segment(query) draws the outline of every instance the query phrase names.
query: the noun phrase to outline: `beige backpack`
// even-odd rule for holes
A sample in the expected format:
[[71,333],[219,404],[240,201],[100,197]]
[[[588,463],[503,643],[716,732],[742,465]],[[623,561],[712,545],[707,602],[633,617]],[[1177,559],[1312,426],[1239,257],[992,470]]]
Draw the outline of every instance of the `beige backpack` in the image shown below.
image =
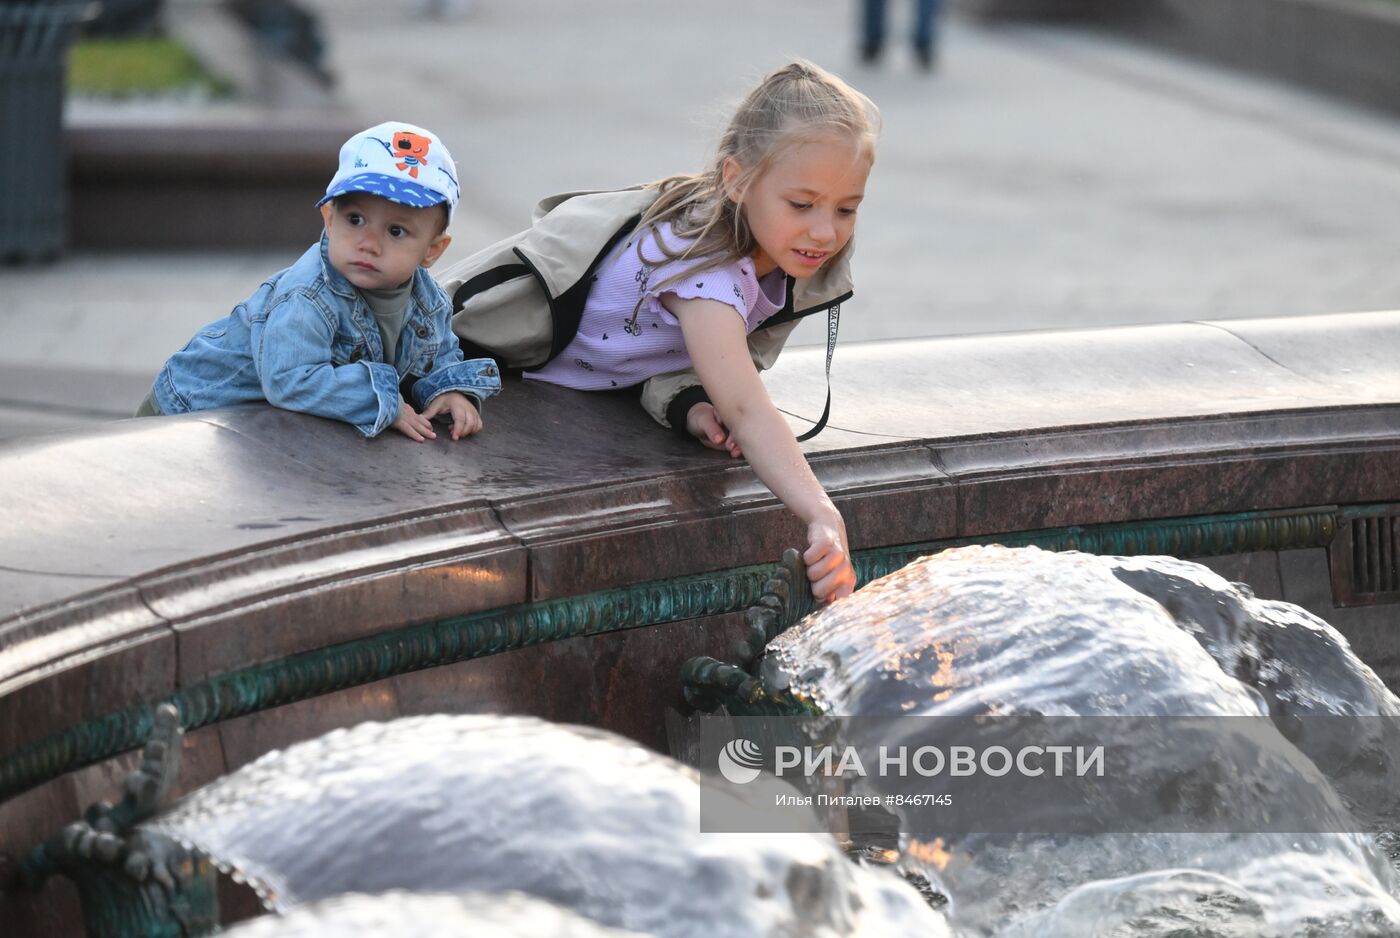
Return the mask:
[[[532,226],[484,249],[446,269],[438,279],[453,301],[453,328],[467,357],[492,357],[507,369],[527,370],[541,367],[560,353],[576,335],[595,269],[635,228],[658,194],[655,188],[637,187],[629,189],[565,193],[542,200],[535,209]],[[797,320],[823,310],[829,313],[827,366],[828,386],[827,409],[815,428],[798,439],[808,439],[823,427],[830,408],[829,375],[841,304],[852,295],[848,261],[844,257],[838,264],[800,282],[788,277],[787,304],[749,336],[756,367],[768,367]],[[699,385],[698,378],[688,383],[682,376],[681,386]],[[675,424],[652,411],[659,421]]]

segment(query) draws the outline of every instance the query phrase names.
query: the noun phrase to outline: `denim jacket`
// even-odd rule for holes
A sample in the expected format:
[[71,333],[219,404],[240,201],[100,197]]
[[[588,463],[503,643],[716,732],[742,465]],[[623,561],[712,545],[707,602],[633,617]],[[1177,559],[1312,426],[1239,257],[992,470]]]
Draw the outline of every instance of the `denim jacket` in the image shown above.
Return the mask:
[[325,236],[291,266],[275,274],[228,316],[206,326],[165,364],[155,380],[153,395],[158,409],[168,415],[263,400],[279,407],[336,419],[352,424],[368,438],[384,431],[399,416],[400,394],[420,412],[443,391],[455,390],[481,400],[500,391],[499,372],[491,359],[465,360],[450,324],[450,300],[424,268],[417,268],[394,365],[384,363],[383,340],[373,313],[356,289],[329,263]]

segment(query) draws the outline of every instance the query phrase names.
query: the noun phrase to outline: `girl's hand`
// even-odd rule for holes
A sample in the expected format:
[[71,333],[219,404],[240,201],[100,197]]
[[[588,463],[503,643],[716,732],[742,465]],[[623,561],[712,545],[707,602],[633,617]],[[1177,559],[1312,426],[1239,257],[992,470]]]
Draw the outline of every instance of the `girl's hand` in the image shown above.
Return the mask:
[[732,307],[712,299],[681,299],[667,292],[660,301],[679,320],[689,355],[712,404],[694,404],[687,414],[687,429],[715,449],[728,440],[733,446],[724,446],[737,456],[741,440],[744,454],[756,475],[790,511],[807,524],[808,547],[804,555],[814,596],[825,603],[851,594],[856,586],[855,572],[849,556],[844,522],[809,465],[788,423],[769,398],[748,349],[744,323]]
[[426,439],[435,439],[435,434],[427,417],[418,413],[406,402],[401,402],[400,412],[399,416],[391,425],[393,429],[418,442],[422,442]]
[[726,451],[734,458],[742,457],[742,451],[736,439],[719,418],[717,411],[711,403],[702,401],[691,407],[687,414],[687,430],[708,448],[720,451]]
[[834,521],[816,521],[808,526],[808,547],[803,556],[814,597],[820,602],[826,603],[849,595],[854,591],[857,580],[847,547],[844,523],[837,514]]
[[454,441],[479,431],[483,425],[479,412],[466,395],[457,391],[446,391],[434,398],[423,413],[423,417],[429,420],[441,414],[449,414],[452,421],[451,437]]

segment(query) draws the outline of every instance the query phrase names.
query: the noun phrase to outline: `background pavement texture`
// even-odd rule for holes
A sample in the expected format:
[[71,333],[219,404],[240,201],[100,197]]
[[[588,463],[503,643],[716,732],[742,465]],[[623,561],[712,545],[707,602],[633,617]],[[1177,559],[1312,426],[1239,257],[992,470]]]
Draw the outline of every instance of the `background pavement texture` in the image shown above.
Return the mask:
[[[365,125],[398,118],[433,128],[447,141],[459,163],[464,193],[445,265],[525,225],[535,199],[555,191],[625,185],[702,167],[731,103],[759,76],[792,56],[807,57],[843,75],[880,104],[886,124],[858,228],[857,295],[843,310],[841,341],[1208,319],[1319,314],[1400,308],[1400,122],[1319,96],[1162,53],[1070,24],[984,27],[947,19],[936,72],[921,74],[904,44],[893,44],[880,68],[856,65],[853,2],[708,0],[702,7],[617,0],[475,0],[447,19],[428,18],[423,0],[307,0],[322,18],[330,69],[340,77],[330,106]],[[220,317],[296,255],[285,252],[74,253],[47,267],[0,268],[0,436],[56,430],[130,414],[162,361],[204,323]],[[68,121],[259,121],[267,112],[250,105],[104,104],[76,102]],[[795,333],[795,344],[824,343],[824,323],[810,322]],[[896,37],[910,11],[894,5]],[[843,359],[838,348],[833,377],[839,395]],[[132,218],[131,225],[160,224],[160,218]]]

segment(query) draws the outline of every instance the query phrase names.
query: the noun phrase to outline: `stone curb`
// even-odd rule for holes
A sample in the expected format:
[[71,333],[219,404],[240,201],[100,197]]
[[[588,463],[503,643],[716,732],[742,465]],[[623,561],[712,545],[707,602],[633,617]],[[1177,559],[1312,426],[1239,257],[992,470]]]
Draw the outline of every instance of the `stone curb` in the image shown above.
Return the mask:
[[[256,123],[188,122],[69,126],[64,137],[69,154],[69,243],[77,248],[167,250],[301,248],[318,238],[321,220],[312,208],[324,192],[340,144],[358,128],[340,113],[279,112]],[[131,225],[129,218],[162,218],[160,225]],[[306,211],[288,212],[288,206],[304,207]]]
[[1141,0],[1133,5],[1107,3],[1102,0],[953,0],[957,9],[983,21],[1016,18],[1093,20],[1116,33],[1176,51],[1271,76],[1393,114],[1400,113],[1400,4],[1389,0]]

